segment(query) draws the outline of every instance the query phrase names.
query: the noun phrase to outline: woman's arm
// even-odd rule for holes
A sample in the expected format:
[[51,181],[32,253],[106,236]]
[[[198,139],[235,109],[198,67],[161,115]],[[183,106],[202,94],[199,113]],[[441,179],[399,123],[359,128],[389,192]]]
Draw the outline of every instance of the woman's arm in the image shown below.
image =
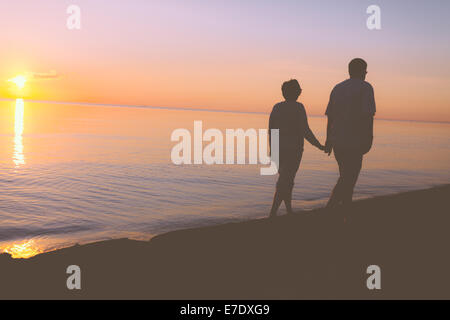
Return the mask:
[[324,150],[325,148],[317,139],[312,131],[309,126],[308,121],[306,121],[306,127],[305,136],[306,140],[314,146],[321,150]]

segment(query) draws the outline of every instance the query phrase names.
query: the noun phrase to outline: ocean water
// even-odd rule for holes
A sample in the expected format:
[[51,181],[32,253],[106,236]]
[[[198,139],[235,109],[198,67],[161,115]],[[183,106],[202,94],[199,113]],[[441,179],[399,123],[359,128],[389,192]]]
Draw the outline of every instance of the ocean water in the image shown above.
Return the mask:
[[[216,128],[225,133],[225,129],[267,128],[268,114],[255,114],[146,108],[33,103],[18,101],[0,101],[0,251],[10,252],[16,257],[28,257],[37,253],[75,244],[122,237],[137,239],[148,239],[157,234],[177,229],[251,219],[266,216],[270,208],[277,176],[260,176],[261,165],[176,165],[171,162],[170,153],[176,142],[170,141],[171,133],[178,128],[185,128],[193,132],[194,120],[203,120],[203,129]],[[401,121],[376,120],[374,147],[365,157],[362,172],[356,188],[355,198],[364,198],[430,187],[436,185],[450,183],[450,124]],[[293,205],[296,210],[306,210],[324,205],[338,177],[335,159],[305,143],[305,152],[295,183]],[[320,141],[324,142],[326,122],[325,117],[309,117],[310,126]]]

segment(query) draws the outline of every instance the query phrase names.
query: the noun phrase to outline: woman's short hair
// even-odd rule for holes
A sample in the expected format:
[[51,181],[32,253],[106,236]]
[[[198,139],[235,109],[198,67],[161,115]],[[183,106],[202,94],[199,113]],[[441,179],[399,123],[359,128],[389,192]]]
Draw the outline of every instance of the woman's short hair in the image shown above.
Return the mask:
[[291,101],[296,101],[301,93],[302,90],[297,80],[295,79],[291,79],[291,80],[284,82],[282,86],[282,92],[285,99]]

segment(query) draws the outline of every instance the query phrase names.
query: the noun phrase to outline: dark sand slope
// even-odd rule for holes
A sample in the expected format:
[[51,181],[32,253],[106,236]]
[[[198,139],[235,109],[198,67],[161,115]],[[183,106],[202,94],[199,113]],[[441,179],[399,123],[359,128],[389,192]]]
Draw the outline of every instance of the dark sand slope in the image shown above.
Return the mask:
[[[265,219],[217,226],[172,232],[154,238],[148,242],[123,239],[78,246],[42,254],[28,260],[12,259],[5,254],[0,255],[0,298],[89,298],[198,299],[266,299],[341,298],[450,298],[450,209],[450,185],[442,187],[355,202],[353,219],[344,225],[338,213],[319,210],[298,213],[292,217],[282,216],[271,221]],[[71,291],[66,288],[66,267],[72,264],[81,266],[82,289]],[[366,287],[366,267],[372,264],[381,266],[381,291],[369,291]]]

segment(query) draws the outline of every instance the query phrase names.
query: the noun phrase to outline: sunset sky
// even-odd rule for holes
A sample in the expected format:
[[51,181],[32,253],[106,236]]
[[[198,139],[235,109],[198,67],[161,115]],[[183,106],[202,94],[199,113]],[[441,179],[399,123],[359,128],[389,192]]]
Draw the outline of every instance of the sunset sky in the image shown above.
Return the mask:
[[[269,112],[275,102],[281,100],[280,85],[286,79],[297,78],[303,88],[302,100],[310,115],[323,115],[332,86],[347,78],[347,63],[354,57],[364,58],[368,63],[368,81],[374,85],[379,118],[442,121],[450,121],[450,1],[388,1],[384,0],[320,1],[300,1],[230,0],[226,1],[118,0],[44,0],[36,1],[17,0],[0,2],[0,97],[58,101],[218,109]],[[381,7],[381,30],[368,30],[366,26],[366,7],[375,3]],[[66,9],[71,3],[81,7],[81,30],[68,30]],[[22,75],[28,78],[25,87],[19,91],[9,79]]]

